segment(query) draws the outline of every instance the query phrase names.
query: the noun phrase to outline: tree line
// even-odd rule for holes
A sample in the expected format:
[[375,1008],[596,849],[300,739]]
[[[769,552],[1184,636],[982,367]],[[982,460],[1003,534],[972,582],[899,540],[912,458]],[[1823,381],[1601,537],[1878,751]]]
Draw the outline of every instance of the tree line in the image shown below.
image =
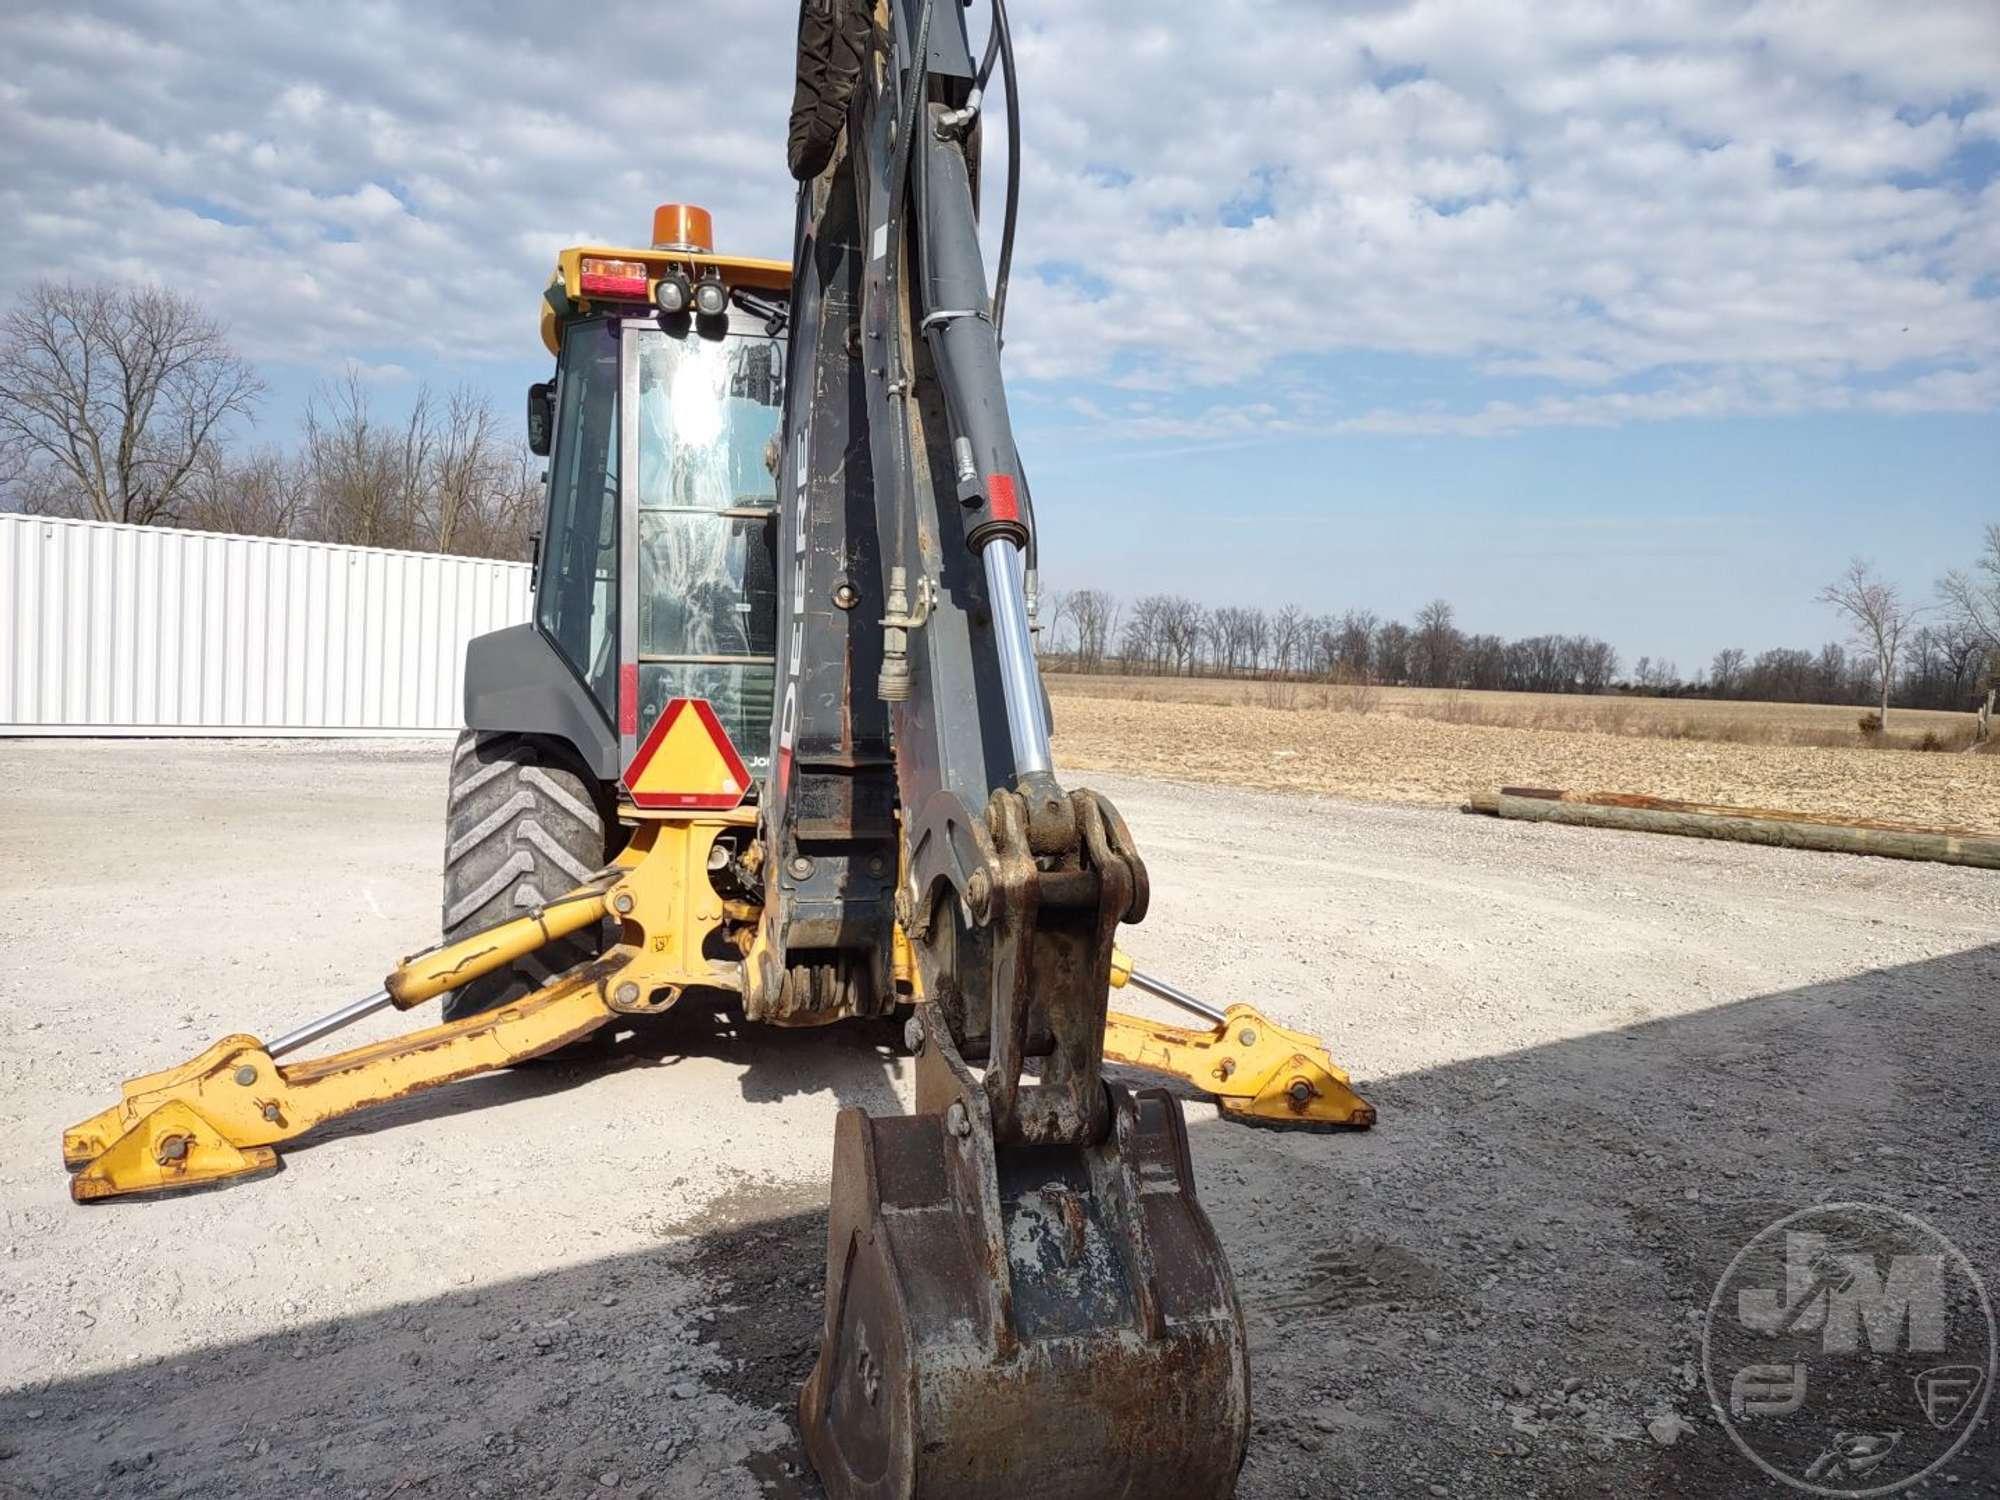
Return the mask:
[[1272,610],[1233,606],[1210,608],[1179,594],[1150,594],[1125,602],[1103,590],[1081,589],[1054,595],[1045,616],[1044,659],[1059,669],[1158,675],[1293,676],[1394,685],[1504,689],[1545,692],[1605,692],[1616,684],[1620,658],[1608,643],[1586,635],[1543,635],[1510,641],[1493,634],[1467,634],[1456,627],[1454,608],[1445,600],[1431,601],[1409,624],[1355,608],[1339,614],[1314,614],[1293,603]]
[[419,385],[405,408],[387,416],[378,410],[367,383],[355,369],[313,391],[293,447],[239,444],[238,429],[252,421],[267,391],[261,376],[233,348],[222,325],[187,297],[155,287],[42,282],[25,291],[0,324],[0,503],[27,513],[514,559],[527,558],[542,499],[538,465],[523,443],[505,436],[485,395],[463,386],[441,396]]
[[1650,695],[1966,710],[2000,677],[2000,525],[1994,525],[1971,569],[1945,575],[1933,604],[1911,605],[1860,559],[1817,596],[1851,630],[1851,639],[1808,649],[1720,650],[1704,669],[1686,673],[1665,657],[1639,656],[1626,673],[1611,645],[1590,635],[1547,634],[1512,640],[1461,630],[1448,600],[1432,600],[1407,623],[1360,609],[1315,614],[1294,603],[1279,607],[1207,606],[1180,594],[1154,593],[1125,601],[1103,589],[1076,589],[1052,595],[1043,611],[1043,660],[1052,669],[1089,673],[1293,677],[1381,685],[1571,693],[1631,692]]
[[[542,499],[539,464],[520,441],[505,435],[485,396],[464,386],[441,397],[421,385],[400,413],[380,415],[358,370],[313,391],[294,447],[240,445],[236,430],[253,418],[267,390],[257,371],[234,350],[222,325],[191,300],[161,288],[43,281],[26,290],[0,323],[0,506],[33,513],[505,558],[528,557]],[[1596,636],[1549,634],[1514,640],[1460,630],[1449,601],[1433,600],[1406,623],[1359,609],[1318,615],[1300,607],[1210,607],[1179,594],[1151,593],[1126,602],[1100,589],[1057,594],[1045,614],[1044,649],[1051,666],[1089,672],[1298,676],[1383,684],[1568,693],[1624,691],[1780,701],[1875,702],[1885,716],[1890,706],[1966,708],[1991,684],[2000,658],[2000,524],[1989,526],[1972,567],[1945,575],[1932,603],[1914,604],[1859,559],[1817,596],[1849,629],[1849,639],[1810,649],[1725,650],[1691,675],[1667,659],[1641,655],[1626,676],[1614,649]]]

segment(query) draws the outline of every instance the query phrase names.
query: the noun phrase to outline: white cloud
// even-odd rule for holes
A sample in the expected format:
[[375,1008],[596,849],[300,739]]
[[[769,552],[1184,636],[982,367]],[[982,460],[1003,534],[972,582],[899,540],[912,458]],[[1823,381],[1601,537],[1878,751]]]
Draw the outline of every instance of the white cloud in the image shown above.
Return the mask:
[[[1850,405],[1911,407],[1990,385],[2000,357],[2000,303],[1976,288],[1996,267],[2000,198],[1939,172],[1962,144],[1993,133],[1983,90],[2000,77],[2000,8],[1807,6],[1688,4],[1535,6],[1532,16],[1435,0],[1342,13],[1301,0],[1210,25],[1191,7],[1135,44],[1069,8],[1034,13],[1022,50],[1029,94],[1030,266],[1061,262],[1058,289],[1022,294],[1012,357],[1043,379],[1113,377],[1130,362],[1195,386],[1245,387],[1281,360],[1360,350],[1445,359],[1490,376],[1615,391],[1494,403],[1473,400],[1461,415],[1357,413],[1363,428],[1484,431],[1527,425]],[[1269,216],[1238,228],[1223,213],[1253,183],[1268,184]],[[1068,263],[1090,267],[1103,291],[1094,299],[1077,292]],[[1809,374],[1810,392],[1770,395],[1782,373]],[[1823,37],[1841,26],[1880,45]],[[1886,372],[1892,393],[1864,394]]]
[[[1027,398],[1045,381],[1053,410],[1141,439],[1330,431],[1505,433],[1527,427],[1798,410],[1990,410],[2000,367],[2000,187],[1953,170],[1954,152],[2000,138],[2000,7],[1819,1],[1541,4],[1511,12],[1482,0],[1161,4],[1130,10],[1015,0],[1025,117],[1026,190],[1007,356]],[[0,294],[41,273],[160,278],[217,305],[253,358],[331,369],[350,359],[404,369],[535,355],[535,297],[561,243],[642,237],[654,202],[678,196],[709,204],[726,241],[751,253],[784,254],[792,212],[782,152],[795,8],[783,2],[730,6],[729,25],[698,27],[681,8],[608,2],[559,32],[545,7],[369,4],[330,12],[191,0],[108,1],[0,20]],[[1361,384],[1348,354],[1413,358],[1449,375],[1454,391]]]

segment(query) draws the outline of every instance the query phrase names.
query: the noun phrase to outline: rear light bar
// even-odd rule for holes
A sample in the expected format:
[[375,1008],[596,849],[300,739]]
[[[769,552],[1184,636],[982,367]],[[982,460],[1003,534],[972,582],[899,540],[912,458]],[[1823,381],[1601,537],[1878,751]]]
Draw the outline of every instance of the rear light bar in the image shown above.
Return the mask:
[[645,302],[649,295],[647,268],[645,262],[616,259],[584,257],[579,264],[579,289],[584,295],[620,300]]

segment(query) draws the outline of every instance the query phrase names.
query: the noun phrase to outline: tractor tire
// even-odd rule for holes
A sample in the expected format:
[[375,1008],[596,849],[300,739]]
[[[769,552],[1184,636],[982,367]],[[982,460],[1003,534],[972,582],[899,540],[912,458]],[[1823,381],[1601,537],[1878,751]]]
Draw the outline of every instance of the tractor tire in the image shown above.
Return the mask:
[[[517,916],[557,898],[587,880],[613,857],[621,830],[605,792],[563,742],[534,734],[462,731],[454,749],[448,794],[442,913],[443,938],[450,942]],[[588,930],[550,944],[505,968],[478,978],[442,997],[445,1019],[459,1019],[532,993],[556,975],[602,950],[602,933]]]

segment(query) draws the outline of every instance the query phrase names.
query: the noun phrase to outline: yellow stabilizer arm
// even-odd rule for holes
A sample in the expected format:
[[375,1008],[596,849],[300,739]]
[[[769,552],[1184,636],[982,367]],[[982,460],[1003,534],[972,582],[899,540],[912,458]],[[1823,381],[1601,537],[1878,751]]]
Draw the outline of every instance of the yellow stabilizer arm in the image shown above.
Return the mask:
[[1133,987],[1195,1012],[1212,1023],[1206,1030],[1174,1026],[1114,1011],[1107,1015],[1104,1054],[1107,1059],[1180,1079],[1214,1096],[1223,1115],[1246,1123],[1282,1127],[1372,1127],[1376,1111],[1352,1089],[1350,1077],[1315,1038],[1275,1025],[1254,1006],[1239,1003],[1220,1010],[1134,969],[1130,956],[1115,949],[1110,977],[1113,988]]
[[[714,819],[645,822],[613,863],[588,883],[533,912],[404,960],[375,993],[266,1044],[248,1035],[231,1035],[179,1066],[126,1082],[118,1103],[63,1133],[62,1151],[76,1202],[199,1186],[274,1171],[279,1163],[275,1146],[340,1116],[549,1053],[584,1037],[619,1015],[646,1015],[670,1008],[688,984],[716,982],[701,941],[723,905],[707,887],[706,864],[718,832],[748,816],[733,812]],[[619,921],[622,940],[519,1001],[383,1042],[283,1065],[275,1060],[390,1006],[409,1010],[569,935],[590,929],[610,916]]]
[[70,1196],[80,1204],[125,1194],[168,1191],[277,1170],[274,1146],[341,1115],[520,1062],[576,1041],[615,1017],[588,972],[499,1008],[379,1043],[282,1067],[259,1040],[246,1034],[226,1037],[184,1065],[126,1082],[120,1102],[63,1133],[64,1163],[74,1171]]
[[389,1005],[407,1009],[604,918],[605,893],[586,888],[531,914],[406,961],[386,980],[382,991],[266,1045],[251,1035],[230,1035],[178,1067],[127,1081],[118,1103],[63,1133],[63,1158],[74,1174],[70,1195],[79,1203],[132,1193],[168,1191],[277,1170],[275,1145],[338,1116],[540,1055],[587,1035],[617,1014],[602,996],[615,959],[570,974],[518,1002],[387,1041],[281,1067],[274,1058]]

